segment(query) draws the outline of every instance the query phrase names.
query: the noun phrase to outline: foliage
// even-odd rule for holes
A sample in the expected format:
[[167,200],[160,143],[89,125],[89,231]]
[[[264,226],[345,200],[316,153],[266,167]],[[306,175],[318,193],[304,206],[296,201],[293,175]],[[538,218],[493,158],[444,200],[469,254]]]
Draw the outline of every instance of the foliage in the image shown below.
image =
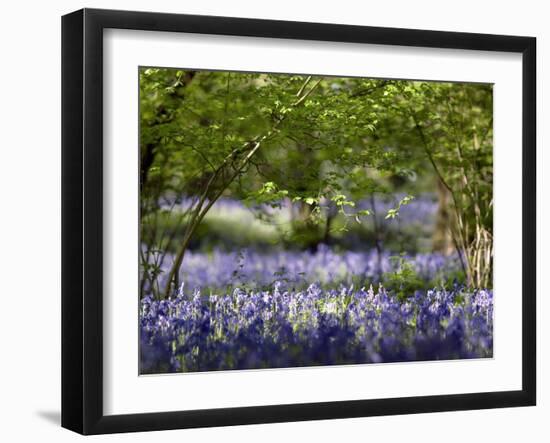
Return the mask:
[[425,82],[403,86],[404,102],[409,109],[403,112],[409,116],[416,131],[422,149],[445,192],[450,193],[453,210],[453,217],[449,227],[456,249],[461,251],[469,285],[475,287],[490,286],[492,279],[493,234],[493,189],[492,182],[493,170],[492,109],[492,85],[486,85],[459,83],[429,83]]
[[384,273],[382,277],[385,286],[394,292],[399,301],[403,302],[408,297],[414,294],[414,291],[423,287],[423,282],[414,267],[413,263],[407,261],[402,255],[397,257],[391,257],[396,264],[396,269],[392,272]]
[[[413,193],[439,181],[451,196],[453,215],[441,228],[451,233],[455,250],[459,251],[470,286],[487,287],[492,276],[492,85],[245,73],[215,72],[152,68],[142,68],[140,72],[140,184],[141,238],[145,246],[141,256],[141,288],[158,285],[159,273],[148,264],[165,245],[179,244],[161,289],[163,297],[169,297],[178,286],[183,261],[200,232],[208,213],[221,197],[243,200],[264,221],[273,221],[274,214],[264,207],[278,208],[285,202],[291,202],[293,209],[291,228],[285,231],[286,241],[314,250],[322,243],[330,243],[332,237],[351,233],[375,214],[370,208],[359,206],[358,202],[372,195],[393,192],[405,186],[405,195],[397,205],[386,209],[385,222],[397,220],[403,207],[411,201]],[[163,211],[172,212],[185,198],[190,202],[183,211],[178,210],[171,230],[162,229]],[[380,249],[381,225],[375,216],[376,248]],[[168,209],[160,203],[164,198],[171,202]]]

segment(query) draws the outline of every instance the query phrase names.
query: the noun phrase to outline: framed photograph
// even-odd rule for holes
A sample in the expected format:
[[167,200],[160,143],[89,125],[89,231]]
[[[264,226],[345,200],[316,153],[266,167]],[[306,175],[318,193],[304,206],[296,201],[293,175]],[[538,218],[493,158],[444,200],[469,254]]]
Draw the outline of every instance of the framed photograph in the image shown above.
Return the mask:
[[536,405],[535,307],[536,303],[535,38],[217,17],[84,9],[62,17],[62,426],[83,434],[93,434]]

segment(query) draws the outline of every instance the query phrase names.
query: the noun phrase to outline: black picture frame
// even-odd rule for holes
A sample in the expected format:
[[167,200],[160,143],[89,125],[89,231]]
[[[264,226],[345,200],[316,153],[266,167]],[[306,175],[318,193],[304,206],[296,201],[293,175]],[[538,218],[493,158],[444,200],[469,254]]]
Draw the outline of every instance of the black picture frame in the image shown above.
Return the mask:
[[[536,405],[536,96],[536,38],[525,37],[356,26],[157,13],[83,9],[64,16],[62,20],[62,426],[82,434],[95,434],[310,420],[524,406]],[[103,301],[102,297],[103,231],[102,186],[103,166],[103,96],[103,30],[108,28],[293,39],[506,52],[522,54],[523,77],[522,118],[523,247],[522,266],[522,389],[516,391],[492,392],[298,404],[291,404],[122,415],[103,415]]]

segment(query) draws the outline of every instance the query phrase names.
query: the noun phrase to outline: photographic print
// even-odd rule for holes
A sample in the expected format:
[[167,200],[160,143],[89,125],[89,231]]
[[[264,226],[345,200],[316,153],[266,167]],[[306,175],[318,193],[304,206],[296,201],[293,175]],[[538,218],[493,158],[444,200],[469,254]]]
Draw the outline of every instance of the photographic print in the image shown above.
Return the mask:
[[62,16],[62,426],[84,435],[529,406],[536,405],[536,41],[534,37],[132,11],[84,9]]
[[228,72],[141,66],[139,70],[140,173],[139,306],[140,374],[153,374],[489,358],[493,356],[493,92],[492,84],[263,73]]

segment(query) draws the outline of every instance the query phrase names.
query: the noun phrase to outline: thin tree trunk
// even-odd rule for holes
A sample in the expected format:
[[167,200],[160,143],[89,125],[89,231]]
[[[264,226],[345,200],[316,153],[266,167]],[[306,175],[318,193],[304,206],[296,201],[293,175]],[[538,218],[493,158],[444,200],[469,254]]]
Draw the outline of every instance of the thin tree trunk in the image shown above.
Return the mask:
[[438,178],[436,188],[437,190],[438,204],[435,227],[433,235],[433,249],[446,255],[448,255],[454,248],[451,236],[451,228],[452,220],[451,213],[449,209],[450,197],[448,190],[444,186]]
[[373,219],[375,239],[375,246],[377,253],[377,271],[380,278],[382,274],[382,265],[381,267],[382,259],[382,251],[380,227],[378,222],[375,201],[375,197],[373,192],[370,196],[370,201],[373,215]]

